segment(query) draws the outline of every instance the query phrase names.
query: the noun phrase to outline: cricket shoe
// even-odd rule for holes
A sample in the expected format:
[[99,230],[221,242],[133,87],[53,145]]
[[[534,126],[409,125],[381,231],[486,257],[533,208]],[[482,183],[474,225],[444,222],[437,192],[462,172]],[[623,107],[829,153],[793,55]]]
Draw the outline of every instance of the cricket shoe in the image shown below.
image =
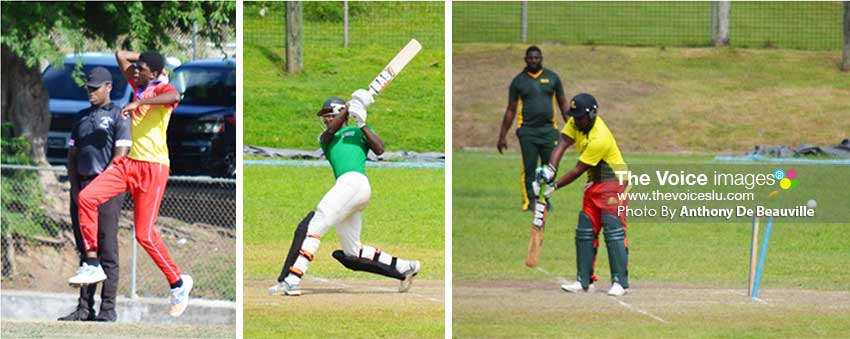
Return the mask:
[[617,296],[617,297],[625,295],[628,291],[622,287],[619,283],[615,282],[614,282],[611,287],[608,291],[607,294],[610,296]]
[[595,289],[595,284],[593,283],[590,284],[587,289],[584,289],[579,281],[575,281],[571,283],[567,283],[560,285],[561,289],[567,292],[572,293],[587,292],[589,293],[594,291]]
[[291,285],[285,281],[281,281],[274,285],[268,289],[270,295],[278,295],[295,296],[299,296],[303,293],[300,288],[300,284],[293,284]]
[[189,295],[193,287],[193,281],[192,277],[186,274],[182,274],[180,277],[183,283],[180,287],[172,288],[170,291],[170,303],[169,314],[174,317],[179,317],[187,308],[189,299]]
[[410,261],[410,266],[408,270],[403,273],[404,277],[400,284],[399,292],[403,293],[408,291],[410,289],[415,276],[417,275],[421,267],[421,263],[417,260],[413,260],[415,261]]
[[95,284],[105,280],[107,278],[105,273],[100,265],[88,265],[87,263],[83,263],[83,264],[78,270],[75,276],[69,278],[69,285],[74,287],[78,287],[82,285]]
[[63,317],[58,318],[57,320],[62,321],[91,321],[95,319],[94,313],[94,309],[78,308],[71,313]]

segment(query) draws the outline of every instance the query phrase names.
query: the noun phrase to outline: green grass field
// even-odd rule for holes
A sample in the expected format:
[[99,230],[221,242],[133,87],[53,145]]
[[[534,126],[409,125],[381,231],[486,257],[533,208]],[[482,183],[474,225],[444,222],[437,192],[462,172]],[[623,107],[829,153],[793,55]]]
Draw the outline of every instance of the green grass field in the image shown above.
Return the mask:
[[[369,206],[363,213],[362,241],[397,256],[422,260],[423,268],[411,292],[404,294],[389,292],[398,282],[366,273],[349,271],[332,258],[330,253],[340,247],[333,229],[325,235],[304,282],[305,295],[297,298],[268,297],[265,290],[275,282],[287,253],[295,227],[308,211],[313,210],[334,181],[330,168],[246,166],[244,178],[244,209],[243,218],[245,303],[244,337],[279,337],[297,333],[302,337],[336,337],[340,336],[367,337],[442,337],[444,310],[441,291],[444,274],[444,171],[433,169],[398,169],[366,168],[373,192]],[[338,291],[340,285],[353,286]]]
[[[318,147],[315,137],[322,129],[315,114],[327,97],[336,96],[348,99],[354,90],[366,87],[409,39],[419,36],[418,32],[427,32],[427,40],[422,41],[423,49],[415,58],[379,97],[369,111],[368,122],[385,139],[387,150],[442,151],[444,144],[444,78],[443,11],[432,10],[433,4],[416,5],[397,3],[386,3],[379,5],[399,9],[398,14],[359,23],[351,28],[352,39],[360,41],[347,48],[341,47],[341,23],[329,22],[305,22],[304,71],[297,75],[286,75],[285,60],[282,37],[271,47],[264,42],[246,43],[244,47],[245,73],[244,98],[244,144],[271,147],[309,149]],[[266,33],[270,29],[284,29],[279,25],[269,26],[253,14],[245,17],[245,37]],[[380,29],[360,29],[379,24]]]
[[5,320],[2,323],[2,337],[7,338],[235,338],[234,326],[200,326],[167,324],[169,325],[144,323],[138,324],[82,322],[9,321]]
[[[528,7],[528,43],[553,42],[571,45],[597,45],[690,47],[710,45],[710,3],[706,1],[698,2],[546,2],[530,3]],[[837,51],[841,49],[842,25],[842,3],[837,1],[825,2],[737,2],[731,5],[730,30],[730,45],[736,47],[813,49]],[[453,7],[453,42],[521,42],[521,3],[515,2],[454,2]]]
[[[800,144],[835,145],[850,132],[850,122],[845,118],[850,103],[850,77],[838,70],[840,52],[698,48],[676,49],[542,45],[545,66],[560,74],[567,98],[582,92],[592,93],[600,103],[600,115],[615,132],[619,146],[626,152],[727,152],[739,154],[749,151],[756,145],[788,145],[795,147]],[[453,148],[472,147],[494,149],[507,99],[510,80],[524,68],[523,55],[526,46],[502,44],[455,44],[453,48]],[[516,139],[512,130],[508,137],[509,147],[517,149]]]
[[[763,306],[746,297],[749,247],[751,226],[749,222],[709,223],[629,223],[631,294],[620,300],[665,319],[662,323],[618,305],[616,300],[597,294],[583,296],[569,295],[559,291],[556,277],[571,279],[575,273],[574,229],[580,207],[584,179],[556,192],[551,199],[554,207],[547,220],[544,246],[539,266],[550,274],[524,266],[532,214],[520,212],[520,157],[516,152],[503,155],[487,152],[456,151],[453,156],[453,326],[456,337],[505,337],[522,336],[533,328],[540,337],[629,336],[647,337],[786,336],[847,335],[847,318],[850,307],[850,283],[843,272],[850,242],[844,234],[849,224],[789,224],[777,219],[773,228],[762,283]],[[711,155],[654,155],[625,153],[626,161],[635,164],[665,164],[710,163]],[[610,276],[604,242],[601,238],[596,270],[602,292],[609,287]],[[564,155],[562,173],[573,164],[577,155],[572,151]]]

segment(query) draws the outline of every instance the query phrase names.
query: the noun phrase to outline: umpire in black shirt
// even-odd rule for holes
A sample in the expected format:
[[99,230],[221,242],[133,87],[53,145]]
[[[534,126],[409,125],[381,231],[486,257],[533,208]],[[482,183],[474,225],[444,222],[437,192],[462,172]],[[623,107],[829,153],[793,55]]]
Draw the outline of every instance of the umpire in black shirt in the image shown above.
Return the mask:
[[[69,179],[71,184],[71,200],[70,209],[77,248],[80,254],[81,265],[85,258],[83,240],[79,224],[79,214],[77,205],[78,193],[98,175],[103,172],[112,161],[126,155],[131,147],[130,121],[120,114],[120,107],[111,102],[112,76],[106,68],[96,67],[88,72],[86,85],[91,106],[78,113],[72,126],[68,164]],[[114,197],[98,207],[98,235],[100,260],[107,276],[102,286],[100,311],[95,317],[94,306],[94,296],[97,284],[81,286],[78,308],[70,314],[58,319],[64,321],[116,321],[117,317],[115,308],[119,276],[118,222],[121,209],[126,193]]]

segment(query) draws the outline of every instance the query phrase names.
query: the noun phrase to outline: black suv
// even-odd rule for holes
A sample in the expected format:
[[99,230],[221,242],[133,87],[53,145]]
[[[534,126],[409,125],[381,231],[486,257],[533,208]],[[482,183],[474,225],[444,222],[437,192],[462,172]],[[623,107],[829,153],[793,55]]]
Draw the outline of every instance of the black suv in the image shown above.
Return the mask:
[[178,106],[172,113],[168,131],[168,143],[172,173],[177,174],[198,174],[219,177],[235,177],[236,150],[236,65],[233,59],[218,59],[214,60],[202,60],[187,62],[176,68],[170,78],[171,83],[182,95]]

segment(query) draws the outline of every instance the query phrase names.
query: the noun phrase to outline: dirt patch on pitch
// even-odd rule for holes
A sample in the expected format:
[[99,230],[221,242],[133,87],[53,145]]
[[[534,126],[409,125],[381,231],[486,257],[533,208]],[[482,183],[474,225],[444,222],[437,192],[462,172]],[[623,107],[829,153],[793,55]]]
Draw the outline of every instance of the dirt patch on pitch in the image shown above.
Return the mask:
[[746,296],[746,290],[715,288],[701,286],[657,284],[634,284],[626,296],[617,298],[606,296],[608,285],[600,286],[594,292],[574,294],[562,291],[557,282],[489,282],[455,283],[453,287],[453,302],[455,313],[495,310],[514,312],[564,311],[579,309],[591,309],[600,314],[621,314],[653,322],[665,323],[676,322],[678,318],[686,317],[717,307],[728,310],[746,313],[767,311],[783,313],[811,312],[840,313],[850,313],[850,291],[825,291],[790,289],[763,289],[758,300]]
[[301,282],[303,295],[296,297],[270,296],[266,290],[275,282],[246,281],[243,292],[244,303],[256,306],[265,305],[293,305],[306,304],[315,305],[324,303],[329,307],[374,305],[381,308],[394,304],[444,304],[444,285],[443,281],[427,280],[416,280],[410,291],[403,293],[398,293],[398,281],[389,279],[372,281],[352,280],[339,280],[308,277]]

